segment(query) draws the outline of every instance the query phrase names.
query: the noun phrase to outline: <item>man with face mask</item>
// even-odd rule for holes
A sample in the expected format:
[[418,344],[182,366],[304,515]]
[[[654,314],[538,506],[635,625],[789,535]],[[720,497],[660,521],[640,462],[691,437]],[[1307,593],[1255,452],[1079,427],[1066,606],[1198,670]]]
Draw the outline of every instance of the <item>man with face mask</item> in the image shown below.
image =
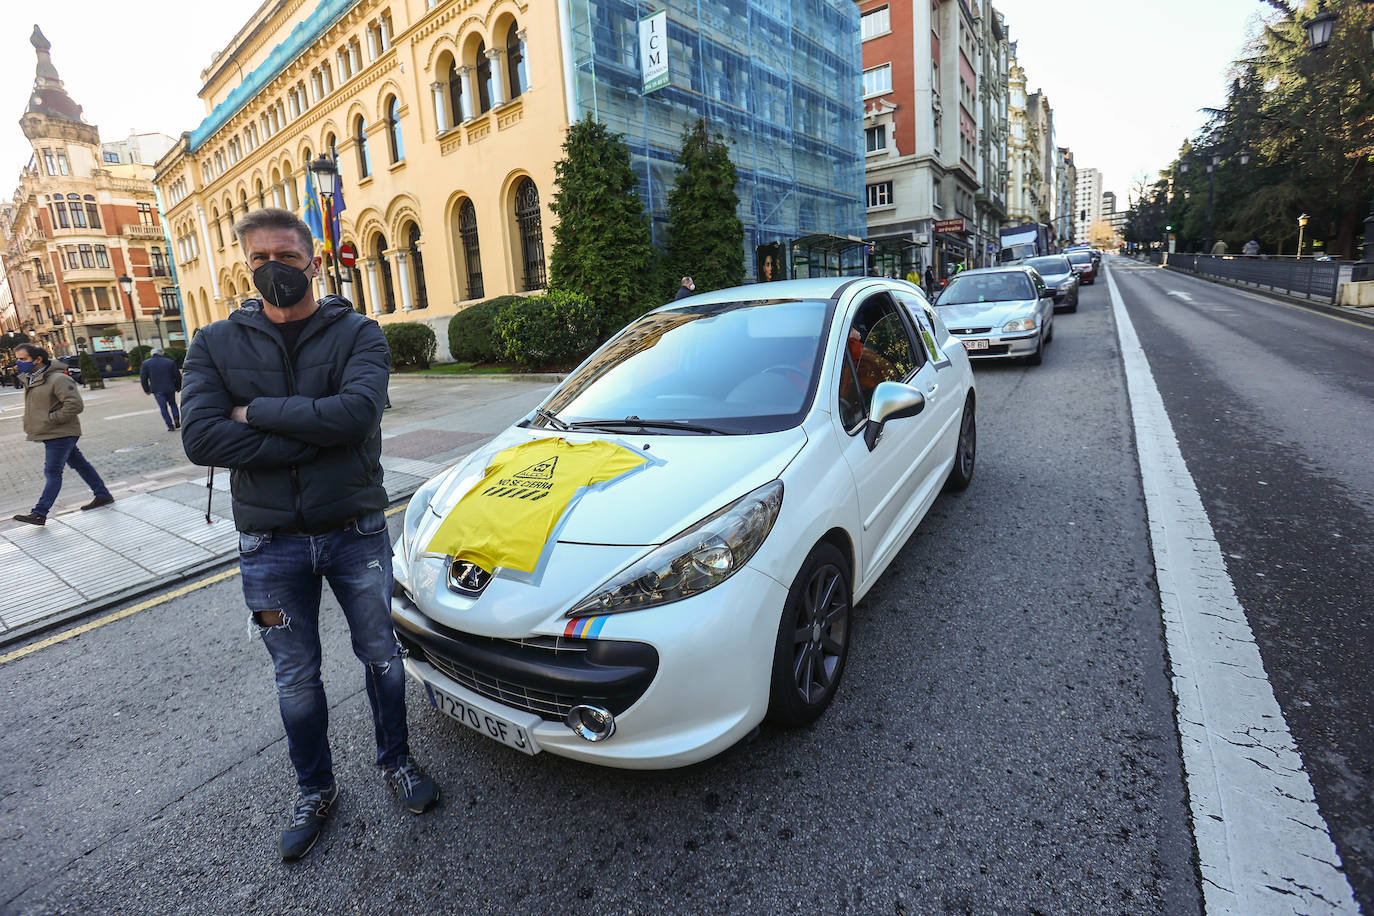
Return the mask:
[[321,269],[309,229],[294,213],[262,208],[244,217],[234,228],[262,300],[247,300],[228,317],[199,330],[183,363],[182,444],[194,463],[230,468],[234,519],[239,533],[242,582],[252,633],[263,640],[273,662],[280,711],[300,792],[281,836],[281,858],[298,859],[314,846],[338,793],[327,735],[328,708],[320,676],[319,612],[322,580],[328,581],[349,626],[354,653],[363,664],[377,743],[376,764],[405,807],[418,815],[438,800],[438,788],[409,756],[403,664],[390,622],[391,550],[384,510],[389,502],[382,482],[380,422],[389,378],[389,352],[381,328],[339,296],[314,297],[313,281]]

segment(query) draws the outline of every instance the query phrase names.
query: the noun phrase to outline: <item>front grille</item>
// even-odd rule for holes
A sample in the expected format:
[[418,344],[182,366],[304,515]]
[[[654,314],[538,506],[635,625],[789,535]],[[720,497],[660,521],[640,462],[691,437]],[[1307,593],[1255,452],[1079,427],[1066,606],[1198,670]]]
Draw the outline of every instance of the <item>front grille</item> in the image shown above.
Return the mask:
[[635,704],[651,685],[658,668],[658,651],[649,644],[625,640],[593,639],[553,635],[533,635],[521,638],[495,638],[462,632],[430,620],[405,596],[392,597],[392,626],[399,642],[415,661],[424,661],[469,690],[510,707],[529,712],[551,721],[562,721],[573,706],[584,704],[603,706],[618,716]]
[[972,328],[954,328],[950,329],[950,333],[954,335],[972,335],[988,333],[993,329],[990,327],[974,327]]
[[468,689],[508,706],[529,712],[551,721],[563,721],[572,707],[582,702],[575,697],[533,689],[508,681],[484,675],[472,668],[438,657],[431,653],[427,659],[433,667]]

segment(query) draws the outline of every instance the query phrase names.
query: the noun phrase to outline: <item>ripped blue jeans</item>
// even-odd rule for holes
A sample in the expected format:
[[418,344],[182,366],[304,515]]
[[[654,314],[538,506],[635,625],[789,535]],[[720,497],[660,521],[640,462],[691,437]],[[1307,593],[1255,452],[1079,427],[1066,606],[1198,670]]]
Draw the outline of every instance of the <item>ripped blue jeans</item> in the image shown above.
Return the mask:
[[281,717],[301,792],[308,793],[328,788],[334,781],[327,731],[328,707],[321,679],[321,650],[319,616],[322,582],[327,580],[343,611],[350,630],[354,654],[364,663],[366,690],[372,710],[377,748],[376,765],[389,769],[409,754],[405,704],[405,675],[390,616],[392,581],[391,546],[384,513],[377,511],[323,534],[306,536],[283,535],[271,532],[240,532],[240,559],[244,594],[251,616],[251,628],[263,639],[273,663]]

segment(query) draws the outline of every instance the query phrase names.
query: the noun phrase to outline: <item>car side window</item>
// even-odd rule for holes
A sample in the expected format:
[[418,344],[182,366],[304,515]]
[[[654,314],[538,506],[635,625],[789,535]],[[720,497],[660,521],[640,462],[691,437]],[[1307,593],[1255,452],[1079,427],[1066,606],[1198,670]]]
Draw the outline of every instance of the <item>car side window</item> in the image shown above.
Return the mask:
[[938,366],[949,364],[949,357],[944,352],[941,345],[949,336],[933,306],[923,298],[900,292],[897,297],[906,308],[912,323],[931,360]]
[[924,350],[916,347],[897,306],[886,293],[873,295],[861,305],[848,329],[839,391],[840,419],[846,429],[853,430],[868,414],[873,392],[882,381],[905,381],[927,361]]

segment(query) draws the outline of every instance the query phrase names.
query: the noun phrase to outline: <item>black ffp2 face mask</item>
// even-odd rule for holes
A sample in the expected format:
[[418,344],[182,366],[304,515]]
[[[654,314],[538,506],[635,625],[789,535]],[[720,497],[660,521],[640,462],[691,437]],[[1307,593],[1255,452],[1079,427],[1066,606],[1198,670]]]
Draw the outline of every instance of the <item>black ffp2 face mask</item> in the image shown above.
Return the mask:
[[256,288],[267,302],[279,308],[289,308],[301,302],[309,288],[310,278],[302,271],[279,261],[268,261],[253,271],[253,281]]

